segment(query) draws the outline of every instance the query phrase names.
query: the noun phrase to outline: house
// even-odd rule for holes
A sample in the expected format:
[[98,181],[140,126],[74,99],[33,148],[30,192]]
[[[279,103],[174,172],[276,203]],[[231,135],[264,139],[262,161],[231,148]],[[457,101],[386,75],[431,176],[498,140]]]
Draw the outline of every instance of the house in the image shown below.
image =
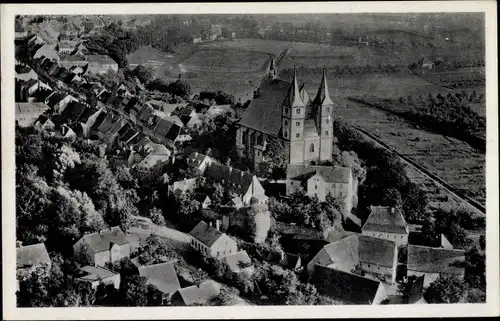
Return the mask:
[[181,289],[178,277],[175,269],[174,262],[166,262],[162,263],[138,267],[138,271],[140,276],[147,278],[147,283],[155,286],[158,290],[162,292],[164,296],[171,296],[177,291]]
[[253,196],[252,196],[250,200],[250,204],[252,205],[256,204],[261,205],[267,205],[268,203],[268,199],[269,199],[266,195],[262,194],[257,194]]
[[190,231],[191,241],[191,247],[205,255],[209,255],[221,259],[228,255],[233,254],[237,252],[237,246],[236,242],[224,233],[220,231],[219,221],[218,220],[215,228],[203,221],[201,221]]
[[112,228],[104,230],[91,234],[85,235],[73,245],[74,254],[76,255],[80,254],[85,255],[89,263],[95,266],[103,266],[108,262],[116,262],[122,259],[130,256],[131,250],[131,246],[123,231],[118,227],[112,227]]
[[198,128],[203,125],[204,122],[202,118],[197,114],[196,114],[192,116],[188,115],[181,115],[179,116],[185,127],[190,128],[194,128],[194,129]]
[[219,295],[220,291],[220,285],[210,279],[198,285],[194,285],[180,289],[173,295],[171,301],[173,306],[186,306],[204,304]]
[[106,55],[88,55],[87,54],[86,59],[88,62],[88,72],[96,74],[103,74],[109,71],[119,72],[118,71],[118,65],[113,59]]
[[85,57],[71,55],[62,56],[59,62],[60,66],[67,68],[71,68],[75,66],[82,67],[87,67],[89,63],[85,58]]
[[74,40],[62,40],[64,41],[60,41],[57,45],[58,52],[60,56],[67,55],[68,55],[75,51],[77,48],[79,44],[79,42]]
[[172,115],[174,116],[169,116],[165,117],[166,120],[179,126],[180,127],[184,127],[184,125],[180,118],[178,116]]
[[174,182],[171,186],[171,191],[177,194],[183,193],[191,191],[195,189],[197,183],[197,179],[195,178],[188,179],[184,179],[179,181]]
[[226,205],[232,207],[232,208],[237,209],[241,208],[243,205],[241,198],[237,197],[233,197]]
[[429,58],[425,57],[424,57],[420,59],[418,63],[419,67],[423,70],[429,70],[433,68],[434,64]]
[[[233,167],[219,164],[214,161],[208,156],[196,152],[191,154],[187,161],[189,166],[200,172],[204,176],[220,183],[227,189],[232,197],[239,197],[244,205],[249,205],[252,197],[259,195],[264,195],[265,191],[256,176],[248,172],[244,172],[240,170],[232,168]],[[257,198],[262,200],[262,197]]]
[[27,246],[23,246],[21,242],[17,242],[16,253],[16,263],[17,271],[25,275],[30,273],[38,268],[43,268],[47,272],[49,272],[51,268],[51,260],[48,253],[44,243],[33,244]]
[[16,101],[23,102],[33,102],[35,99],[37,94],[41,91],[47,92],[52,90],[52,88],[39,80],[34,79],[30,79],[26,81],[21,80],[17,79],[15,83],[15,97]]
[[203,209],[207,209],[211,205],[211,201],[209,197],[207,195],[199,193],[196,193],[194,196],[194,200],[198,201],[200,203],[200,207]]
[[252,262],[246,251],[239,251],[235,253],[224,258],[224,261],[231,271],[231,272],[236,273],[245,273],[252,274],[254,269],[252,265]]
[[141,46],[135,51],[127,55],[127,60],[129,64],[130,68],[134,68],[140,65],[154,69],[158,68],[172,59],[172,55],[169,54],[161,50],[154,48],[151,46]]
[[152,144],[145,149],[146,156],[136,165],[139,167],[151,169],[156,168],[160,170],[163,169],[163,165],[167,164],[169,162],[171,151],[163,145],[159,144]]
[[394,242],[362,235],[352,235],[324,246],[307,265],[308,273],[310,275],[314,274],[314,269],[317,264],[345,272],[350,273],[360,270],[365,274],[375,275],[378,278],[384,278],[387,282],[395,284],[397,261],[397,247]]
[[33,57],[33,59],[37,59],[43,57],[44,57],[53,61],[57,61],[57,63],[60,59],[58,54],[53,45],[48,44],[44,44],[36,51]]
[[412,245],[408,245],[407,264],[407,276],[416,276],[418,277],[424,275],[424,287],[428,287],[432,282],[439,278],[440,274],[452,274],[458,276],[459,278],[463,278],[465,274],[465,251],[461,250],[440,248]]
[[61,112],[61,117],[66,123],[71,124],[76,124],[81,115],[85,112],[86,108],[86,106],[78,101],[71,101],[66,107],[62,113]]
[[112,285],[115,289],[119,289],[120,283],[120,274],[112,271],[100,266],[89,266],[81,267],[77,274],[78,276],[75,280],[82,282],[87,282],[91,284],[92,289],[96,289],[102,282],[105,286]]
[[382,282],[363,277],[355,274],[339,270],[320,264],[315,264],[314,272],[311,278],[311,283],[316,286],[319,293],[348,304],[371,304],[369,305],[379,304],[387,298],[387,294]]
[[15,74],[15,78],[18,80],[27,81],[32,79],[37,80],[38,80],[38,75],[31,67],[28,72],[26,69],[24,72],[22,72],[18,73],[16,70]]
[[400,210],[400,209],[394,207],[378,206],[370,206],[370,213],[365,223],[361,229],[363,235],[386,239],[394,242],[399,246],[408,244],[409,228]]
[[60,33],[55,27],[54,25],[46,21],[39,24],[38,23],[37,30],[37,35],[41,38],[46,42],[51,44],[57,42],[59,37]]
[[66,125],[62,125],[61,128],[61,135],[64,139],[65,138],[72,140],[75,140],[77,137],[77,135],[70,127]]
[[187,142],[191,141],[192,139],[191,135],[189,133],[185,128],[181,128],[179,132],[175,141],[176,142],[180,143]]
[[20,127],[28,127],[34,125],[37,119],[43,114],[51,108],[43,103],[33,102],[27,103],[15,103],[15,117],[16,121]]
[[302,261],[300,256],[294,254],[286,253],[282,251],[280,252],[272,252],[267,256],[266,261],[276,264],[277,264],[287,269],[289,269],[293,271],[298,272],[302,271]]
[[83,112],[78,119],[77,135],[78,134],[85,138],[89,137],[91,133],[91,130],[96,121],[101,113],[103,113],[103,109],[99,109],[91,107],[87,107]]
[[354,194],[353,187],[353,177],[351,168],[347,167],[320,166],[306,165],[295,165],[287,164],[286,189],[286,194],[290,195],[299,190],[304,190],[309,197],[317,197],[319,201],[325,201],[328,194],[335,198],[343,201],[345,210],[343,214],[346,218],[353,208],[353,198]]
[[68,94],[58,92],[54,92],[45,100],[45,104],[47,104],[52,110],[55,114],[61,114],[65,109],[71,102],[78,102],[78,100],[74,97]]
[[45,131],[51,131],[55,129],[55,125],[51,120],[51,119],[47,117],[42,115],[43,116],[40,116],[36,122],[35,121],[34,127]]

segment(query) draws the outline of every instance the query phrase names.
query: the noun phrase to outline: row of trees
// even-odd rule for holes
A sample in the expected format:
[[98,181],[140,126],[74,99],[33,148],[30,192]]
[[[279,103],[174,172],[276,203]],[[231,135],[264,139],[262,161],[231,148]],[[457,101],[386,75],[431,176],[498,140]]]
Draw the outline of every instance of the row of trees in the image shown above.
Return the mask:
[[[479,59],[457,60],[446,60],[438,59],[432,62],[434,67],[437,71],[450,70],[454,70],[463,68],[484,67],[485,63],[484,59]],[[410,69],[414,70],[420,67],[417,62],[414,62],[408,66]]]
[[189,97],[191,93],[191,88],[189,83],[185,81],[179,79],[174,82],[168,83],[160,79],[154,79],[146,84],[146,89],[152,91],[158,91],[162,93],[167,93],[173,96]]
[[[402,65],[389,64],[385,65],[380,64],[376,65],[368,65],[361,65],[357,66],[349,65],[342,65],[326,66],[327,73],[329,78],[346,78],[355,75],[366,75],[376,73],[402,73],[406,68]],[[323,67],[319,66],[315,67],[298,66],[297,71],[298,75],[304,75],[321,77],[322,73]],[[288,68],[280,70],[280,77],[287,79],[293,76],[293,69]]]
[[415,184],[408,179],[404,166],[396,155],[393,154],[369,141],[351,126],[338,120],[334,123],[334,134],[337,139],[339,149],[346,151],[354,151],[363,162],[366,169],[366,178],[363,183],[359,186],[358,193],[358,202],[357,213],[361,220],[366,219],[370,205],[396,206],[400,208],[405,216],[406,220],[411,222],[422,221],[426,218],[427,199],[425,193]]

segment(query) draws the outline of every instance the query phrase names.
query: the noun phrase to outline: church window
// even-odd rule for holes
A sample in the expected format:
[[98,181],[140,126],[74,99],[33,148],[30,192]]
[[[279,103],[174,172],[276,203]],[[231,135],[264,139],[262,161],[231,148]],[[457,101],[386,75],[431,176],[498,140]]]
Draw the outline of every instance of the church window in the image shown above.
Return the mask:
[[316,191],[318,188],[318,186],[316,184],[315,187]]
[[300,126],[300,122],[296,122],[296,126]]
[[258,136],[257,139],[257,145],[261,145],[262,143],[262,136]]
[[300,136],[300,134],[298,133],[296,133],[296,137],[299,138]]
[[329,119],[326,119],[325,122],[327,124],[329,124]]
[[287,120],[284,120],[284,125],[287,126],[288,126],[288,124]]
[[287,132],[284,132],[284,137],[287,138]]
[[247,136],[244,134],[243,133],[242,139],[242,143],[245,144],[247,143]]
[[260,151],[257,151],[257,156],[261,156]]
[[314,144],[311,144],[309,150],[311,153],[314,152],[315,149]]
[[326,137],[327,135],[328,137],[329,133],[326,129],[325,134]]
[[285,107],[285,114],[288,114],[288,109],[289,108]]
[[300,114],[300,109],[296,109],[296,114]]
[[326,107],[326,112],[329,113],[330,112],[330,108],[328,107]]

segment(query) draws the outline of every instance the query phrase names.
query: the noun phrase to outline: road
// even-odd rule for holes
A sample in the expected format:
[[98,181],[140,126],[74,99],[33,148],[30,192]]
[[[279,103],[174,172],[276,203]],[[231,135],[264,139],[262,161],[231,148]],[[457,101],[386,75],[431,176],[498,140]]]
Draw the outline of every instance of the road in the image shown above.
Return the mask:
[[170,240],[182,243],[190,243],[190,236],[187,234],[174,229],[169,228],[165,226],[160,226],[155,224],[148,218],[137,216],[132,216],[133,223],[132,225],[143,230],[145,232],[150,233],[159,237],[170,239]]

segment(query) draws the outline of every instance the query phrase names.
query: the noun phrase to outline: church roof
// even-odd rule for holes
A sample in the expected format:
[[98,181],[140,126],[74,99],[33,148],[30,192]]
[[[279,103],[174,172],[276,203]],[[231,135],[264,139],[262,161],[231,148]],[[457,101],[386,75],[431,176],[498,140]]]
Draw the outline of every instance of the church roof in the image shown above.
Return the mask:
[[383,206],[372,206],[370,214],[362,228],[363,231],[370,231],[383,232],[403,234],[408,234],[408,229],[407,224],[400,210],[396,208],[394,208]]
[[304,103],[301,98],[296,74],[296,70],[294,67],[294,72],[292,80],[292,82],[289,87],[288,92],[288,94],[285,100],[285,105],[292,107],[305,107]]
[[259,86],[260,95],[252,100],[241,120],[239,124],[245,127],[251,128],[256,130],[273,136],[277,136],[281,128],[281,108],[284,101],[287,96],[290,83],[282,80],[268,78],[264,78]]
[[316,174],[320,175],[325,181],[335,183],[349,183],[349,179],[351,170],[349,167],[341,167],[305,165],[298,165],[288,164],[287,167],[287,180],[306,180],[315,175]]
[[300,96],[304,104],[307,105],[312,102],[311,101],[310,98],[305,88],[305,84],[303,84],[300,88]]
[[329,94],[328,85],[326,77],[326,70],[327,69],[323,68],[323,74],[322,79],[315,98],[313,101],[314,104],[319,105],[329,105],[333,104]]

